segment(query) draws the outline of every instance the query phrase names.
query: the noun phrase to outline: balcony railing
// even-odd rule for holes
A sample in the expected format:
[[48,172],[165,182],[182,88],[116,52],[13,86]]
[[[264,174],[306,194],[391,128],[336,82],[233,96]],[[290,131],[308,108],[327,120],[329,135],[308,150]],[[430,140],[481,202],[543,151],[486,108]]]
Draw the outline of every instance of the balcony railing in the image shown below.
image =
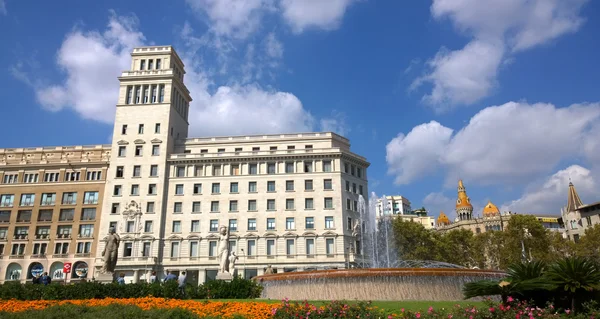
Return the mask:
[[50,237],[50,235],[48,234],[36,234],[35,237],[35,239],[49,239]]
[[62,203],[64,205],[74,205],[76,204],[76,200],[63,200]]
[[93,236],[93,234],[89,233],[85,233],[83,234],[78,234],[78,238],[92,238]]
[[34,206],[34,202],[32,201],[22,201],[20,204],[20,206]]
[[89,257],[91,255],[88,251],[88,253],[77,253],[76,252],[75,257]]
[[33,254],[32,253],[31,258],[46,258],[46,254],[44,253],[40,253],[42,254]]
[[60,239],[69,239],[71,238],[71,234],[70,233],[68,234],[59,234],[61,233],[57,234],[57,238]]
[[0,207],[13,207],[13,204],[15,203],[11,202],[2,202],[1,204],[0,202]]
[[84,200],[84,204],[87,205],[93,205],[98,204],[98,200],[96,199],[87,199],[89,200]]
[[55,200],[46,200],[41,202],[41,206],[54,206],[55,204]]
[[15,234],[13,237],[13,239],[18,240],[26,240],[28,239],[28,235],[26,234]]
[[9,259],[24,259],[24,255],[22,254],[20,255],[13,255],[9,256]]

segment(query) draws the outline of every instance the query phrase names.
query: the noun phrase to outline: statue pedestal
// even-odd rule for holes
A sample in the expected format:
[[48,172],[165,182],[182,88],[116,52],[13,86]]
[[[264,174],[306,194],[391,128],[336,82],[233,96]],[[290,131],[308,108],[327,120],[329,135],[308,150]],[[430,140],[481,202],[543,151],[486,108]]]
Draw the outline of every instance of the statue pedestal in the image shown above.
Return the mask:
[[115,275],[111,273],[97,273],[95,277],[95,280],[102,283],[111,283],[114,281],[115,277]]
[[232,281],[233,277],[234,276],[230,273],[224,272],[222,273],[218,273],[216,277],[217,280],[223,280],[227,282],[228,282]]

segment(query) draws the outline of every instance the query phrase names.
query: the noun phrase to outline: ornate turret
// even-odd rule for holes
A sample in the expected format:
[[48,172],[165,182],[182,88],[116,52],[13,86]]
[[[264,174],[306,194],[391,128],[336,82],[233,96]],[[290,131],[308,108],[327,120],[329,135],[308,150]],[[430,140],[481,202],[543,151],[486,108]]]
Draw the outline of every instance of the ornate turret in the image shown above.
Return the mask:
[[488,201],[488,204],[484,207],[483,212],[483,216],[484,218],[498,216],[500,215],[500,212],[496,205],[495,205],[490,201]]
[[437,225],[439,226],[443,226],[450,225],[450,221],[447,216],[443,211],[441,211],[439,216],[437,220]]
[[463,184],[462,180],[459,180],[458,187],[458,198],[456,204],[456,212],[459,220],[468,220],[472,219],[473,207],[470,202],[470,200],[466,193],[466,190]]
[[583,204],[572,182],[570,182],[569,185],[568,202],[566,210],[568,212],[575,212],[579,207],[583,206]]

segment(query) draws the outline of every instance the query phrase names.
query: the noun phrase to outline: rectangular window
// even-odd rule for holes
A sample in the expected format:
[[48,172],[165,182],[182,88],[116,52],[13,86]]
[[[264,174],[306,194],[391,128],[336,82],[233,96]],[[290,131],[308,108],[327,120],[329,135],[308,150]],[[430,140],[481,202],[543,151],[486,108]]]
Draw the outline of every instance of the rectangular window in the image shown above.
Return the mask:
[[231,182],[230,185],[230,193],[238,193],[238,183],[236,182]]
[[135,232],[135,221],[127,221],[126,226],[126,231],[127,233],[131,233]]
[[139,165],[135,165],[133,168],[133,175],[131,176],[136,177],[140,177],[141,175],[141,166]]
[[352,186],[352,192],[356,194],[357,192],[357,187],[356,183],[353,183]]
[[139,185],[137,184],[133,184],[131,187],[131,195],[135,196],[139,195]]
[[285,165],[285,172],[288,173],[294,173],[294,163],[292,162],[286,162]]
[[355,174],[355,166],[353,165],[351,165],[351,175],[354,176]]
[[155,203],[153,202],[147,202],[146,212],[149,213],[154,213],[155,211]]
[[334,227],[334,220],[333,216],[326,216],[325,219],[325,228],[328,229],[333,229]]
[[334,189],[332,187],[332,180],[330,179],[325,179],[324,182],[324,189],[326,190],[330,190]]
[[361,185],[359,185],[359,193],[360,195],[364,195],[363,192],[363,186]]
[[148,190],[148,194],[152,195],[156,195],[157,193],[157,189],[156,184],[149,184]]
[[222,166],[220,165],[213,165],[213,176],[222,176]]
[[211,212],[219,212],[219,201],[211,201]]
[[193,189],[193,194],[201,194],[202,192],[202,184],[194,184]]
[[295,255],[295,243],[293,239],[287,239],[286,242],[286,254],[289,256]]
[[229,211],[232,212],[237,212],[238,210],[238,201],[236,200],[231,200],[229,203]]
[[164,84],[162,84],[158,87],[160,87],[159,94],[160,94],[159,97],[159,101],[160,103],[164,102],[165,88]]
[[174,213],[182,213],[182,203],[180,202],[175,202],[174,205]]
[[83,208],[82,211],[81,220],[86,221],[88,221],[95,220],[96,216],[96,208]]
[[0,211],[0,223],[9,223],[10,221],[10,219],[11,211]]
[[148,62],[148,70],[152,70],[153,68],[153,59],[149,59]]
[[592,226],[592,223],[591,216],[587,216],[586,218],[587,224],[588,226]]
[[86,174],[86,180],[90,181],[91,180],[101,180],[102,178],[102,172],[100,171],[87,171]]
[[200,213],[201,211],[201,203],[200,201],[196,201],[192,203],[192,213]]
[[115,177],[118,178],[123,178],[124,176],[124,166],[117,166],[116,169]]
[[220,194],[220,183],[212,183],[212,194]]
[[191,232],[200,232],[200,221],[198,220],[192,220],[191,225]]
[[232,231],[237,231],[237,219],[230,219],[229,222],[229,230]]
[[21,195],[20,206],[34,206],[35,202],[35,194],[23,194]]
[[47,182],[58,182],[59,180],[59,173],[57,172],[52,172],[50,173],[45,173],[44,176],[44,181]]
[[190,257],[198,257],[198,243],[197,241],[193,241],[191,242],[190,243],[190,247],[189,254],[190,252]]
[[313,198],[306,198],[305,201],[305,209],[314,209],[314,202]]
[[295,206],[294,199],[286,199],[286,210],[294,210],[295,208]]
[[143,147],[140,145],[136,145],[135,148],[135,156],[142,156],[143,154]]
[[118,157],[125,157],[126,155],[126,146],[119,146],[118,151]]
[[359,167],[357,167],[357,176],[358,178],[362,178],[362,169]]
[[[52,221],[53,211],[54,210],[39,210],[38,219],[39,222],[48,222]],[[0,222],[2,222],[1,219]]]
[[312,173],[313,171],[313,162],[311,161],[305,161],[304,164],[304,172],[307,173]]
[[139,124],[138,127],[138,134],[143,134],[144,132],[144,124]]
[[332,238],[326,238],[326,254],[329,255],[333,255],[334,253],[334,239]]
[[183,186],[185,185],[181,184],[176,184],[175,187],[175,194],[178,195],[182,195],[184,194],[184,190]]
[[17,216],[17,222],[31,222],[31,218],[32,212],[31,210],[19,210]]
[[305,180],[305,191],[312,191],[313,189],[313,180]]
[[352,208],[351,203],[351,199],[347,199],[346,202],[347,206],[346,204],[346,208],[347,210],[351,210]]
[[257,204],[256,200],[248,200],[248,211],[256,211],[257,209]]
[[251,181],[253,182],[249,182],[249,193],[256,193],[257,191],[257,182]]
[[313,256],[315,253],[315,245],[314,240],[313,238],[309,238],[307,239],[306,240],[306,255],[311,256]]
[[98,204],[99,198],[99,194],[97,191],[93,191],[91,192],[84,192],[84,204],[87,205],[93,205]]
[[158,165],[151,165],[150,170],[150,176],[153,177],[157,177],[158,175]]
[[73,209],[61,209],[59,215],[59,221],[73,221],[74,217],[74,214],[75,210]]
[[277,146],[270,146],[269,150],[270,148],[270,151],[277,151]]
[[211,257],[215,257],[217,253],[217,241],[209,241],[209,256]]
[[347,219],[347,230],[352,230],[353,227],[351,226],[353,226],[352,219],[353,218],[349,217]]
[[25,248],[25,244],[13,244],[12,248],[11,255],[18,256],[23,256],[24,254]]
[[332,170],[332,162],[328,160],[329,161],[323,161],[323,171],[326,172],[331,172]]
[[248,219],[248,231],[256,231],[256,219],[252,218],[250,219]]
[[156,62],[156,68],[157,70],[161,69],[161,59],[157,59]]
[[81,237],[88,238],[92,237],[94,232],[94,225],[92,224],[84,224],[79,226],[79,234]]
[[252,151],[255,152],[256,152],[260,151],[260,147],[252,147]]
[[218,221],[219,220],[210,220],[210,230],[211,232],[215,232],[218,231],[218,226],[219,228]]
[[231,165],[231,175],[235,176],[240,175],[240,168],[239,164],[233,164],[235,165]]
[[142,256],[145,257],[149,257],[151,253],[151,243],[149,242],[143,242],[142,251]]
[[160,132],[160,123],[156,123],[155,126],[155,134],[159,134]]
[[181,221],[173,221],[172,226],[172,232],[175,233],[181,233]]
[[324,208],[327,209],[332,209],[333,207],[333,199],[330,197],[326,198],[324,198]]
[[[23,182],[26,183],[37,183],[39,174],[35,173],[25,173],[24,175]],[[56,173],[57,175],[59,174],[57,173]],[[68,180],[69,179],[65,180],[68,181]]]
[[272,256],[275,255],[276,252],[275,247],[275,240],[271,239],[268,239],[267,242],[266,252],[268,256]]
[[186,173],[186,167],[184,166],[177,166],[176,169],[176,177],[185,177]]
[[1,195],[0,200],[0,206],[5,207],[12,207],[14,204],[14,195],[8,195],[4,194],[6,195]]
[[293,180],[290,180],[286,181],[286,191],[294,191],[294,182]]
[[173,258],[178,258],[179,256],[179,242],[172,242],[171,245],[171,252],[170,257]]
[[43,193],[41,198],[41,202],[40,205],[43,206],[51,206],[55,205],[56,198],[56,194],[54,193]]
[[[45,255],[47,250],[47,243],[35,243],[34,245],[32,254],[35,255]],[[91,246],[91,242],[88,242],[89,246],[86,252],[87,253],[89,253],[89,249]]]
[[286,218],[286,230],[295,230],[295,219],[293,217],[290,217]]
[[248,240],[247,243],[248,252],[247,250],[247,256],[252,256],[256,255],[256,241],[254,240]]
[[276,228],[276,222],[275,218],[267,218],[267,230],[275,230]]
[[249,174],[252,175],[256,175],[258,173],[258,169],[257,164],[253,163],[254,164],[249,164]]
[[122,135],[126,135],[127,133],[127,127],[129,127],[125,124],[121,126],[123,127],[122,128],[121,133]]
[[152,156],[159,156],[160,154],[160,152],[159,145],[152,145]]
[[[65,181],[78,181],[80,180],[80,176],[81,172],[66,172],[65,175]],[[37,178],[36,179],[37,181]]]
[[268,199],[267,202],[267,210],[272,210],[270,211],[276,210],[275,201],[274,199]]
[[348,193],[350,190],[350,183],[349,181],[345,181],[345,189]]
[[64,194],[63,192],[62,203],[64,205],[75,205],[77,201],[77,193],[75,192],[65,192]]
[[267,184],[267,192],[274,192],[276,191],[275,182],[276,181],[268,181]]
[[151,233],[153,230],[153,221],[145,221],[144,230],[144,232],[149,233]]
[[270,174],[276,174],[276,164],[274,163],[267,163],[267,173]]

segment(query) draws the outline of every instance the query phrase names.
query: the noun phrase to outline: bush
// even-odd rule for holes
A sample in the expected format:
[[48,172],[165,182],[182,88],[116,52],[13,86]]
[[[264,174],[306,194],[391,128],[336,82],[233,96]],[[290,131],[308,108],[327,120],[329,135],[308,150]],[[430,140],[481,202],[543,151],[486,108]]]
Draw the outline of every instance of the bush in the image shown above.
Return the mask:
[[21,284],[17,282],[6,282],[0,286],[0,299],[35,300],[68,300],[114,298],[135,298],[148,297],[204,299],[208,298],[219,299],[251,299],[260,297],[262,286],[253,281],[236,277],[231,282],[217,281],[212,281],[199,286],[188,284],[185,289],[185,295],[180,292],[177,281],[171,281],[164,283],[139,283],[120,285],[116,283],[105,284],[97,282],[84,282],[64,285],[64,284],[55,283],[48,285]]
[[306,301],[301,303],[297,302],[290,302],[286,298],[280,307],[273,311],[273,319],[305,318],[318,319],[325,319],[336,318],[340,319],[349,318],[392,318],[393,314],[387,311],[373,307],[370,302],[359,302],[354,304],[341,301],[332,301],[322,307],[318,307],[310,304]]

